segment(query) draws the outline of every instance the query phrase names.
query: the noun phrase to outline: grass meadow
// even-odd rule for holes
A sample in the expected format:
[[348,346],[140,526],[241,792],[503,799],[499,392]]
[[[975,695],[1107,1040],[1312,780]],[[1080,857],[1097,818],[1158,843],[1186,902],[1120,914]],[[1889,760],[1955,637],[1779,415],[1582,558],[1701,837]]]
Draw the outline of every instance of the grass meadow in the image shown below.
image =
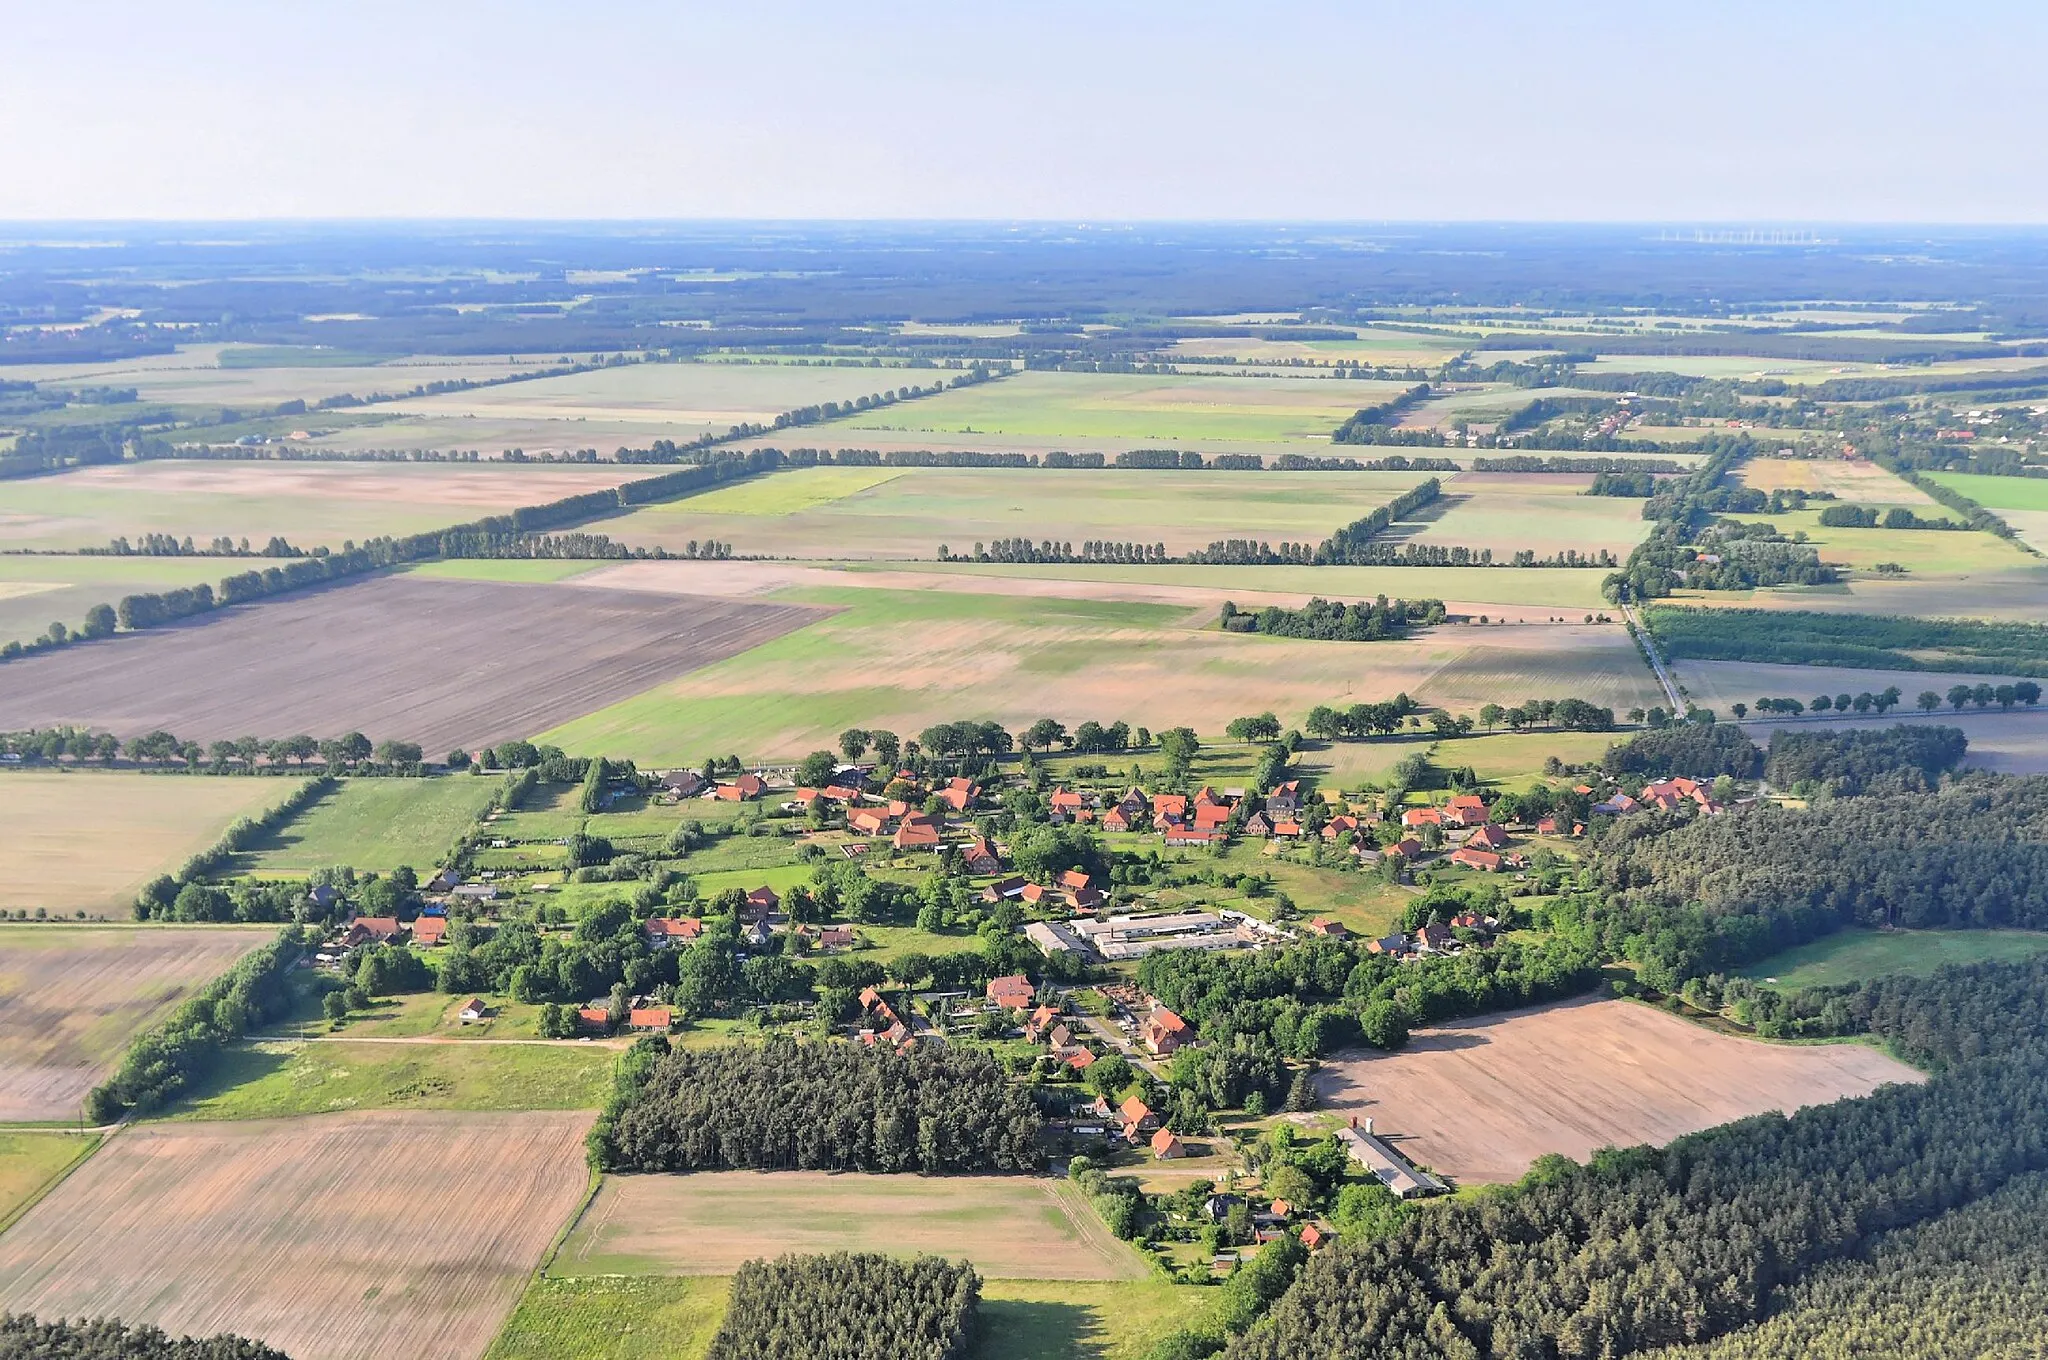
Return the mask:
[[136,892],[155,875],[174,871],[185,859],[214,843],[234,820],[283,802],[299,785],[292,779],[203,777],[120,771],[0,771],[0,822],[8,831],[0,840],[0,909],[40,909],[65,917],[80,911],[127,917]]
[[302,877],[316,869],[347,865],[362,871],[388,872],[403,864],[413,866],[425,880],[455,839],[473,824],[494,796],[498,780],[458,775],[419,779],[348,779],[286,824],[263,837],[238,858],[238,867],[259,876]]
[[48,1131],[0,1131],[0,1231],[4,1229],[99,1145],[99,1135],[82,1135]]
[[1398,692],[1467,712],[1489,702],[1575,695],[1624,708],[1657,702],[1651,680],[1620,629],[1610,626],[1443,627],[1406,640],[1366,644],[1322,642],[1222,633],[1207,609],[1125,601],[1042,596],[817,587],[782,591],[779,599],[839,608],[817,623],[543,733],[541,738],[570,750],[634,757],[644,763],[697,762],[716,750],[750,757],[793,756],[830,747],[846,727],[884,728],[909,736],[936,722],[968,718],[995,720],[1014,730],[1050,714],[1072,725],[1086,719],[1219,734],[1234,716],[1270,709],[1295,723],[1314,705],[1390,698]]
[[2048,950],[2048,933],[2016,930],[1945,930],[1887,931],[1843,929],[1814,941],[1772,956],[1739,971],[1740,976],[1772,984],[1788,991],[1809,987],[1845,985],[1892,974],[1926,975],[1943,966],[2019,961]]
[[1923,475],[1976,501],[1990,510],[2048,512],[2048,478],[1999,476],[1946,472],[1932,472]]
[[[322,1039],[313,1041],[261,1040],[229,1050],[213,1075],[165,1117],[174,1120],[252,1120],[363,1110],[443,1110],[466,1111],[578,1110],[600,1108],[609,1089],[612,1047],[564,1042],[509,1043],[367,1042]],[[308,1032],[318,1034],[325,1025],[308,1025]]]

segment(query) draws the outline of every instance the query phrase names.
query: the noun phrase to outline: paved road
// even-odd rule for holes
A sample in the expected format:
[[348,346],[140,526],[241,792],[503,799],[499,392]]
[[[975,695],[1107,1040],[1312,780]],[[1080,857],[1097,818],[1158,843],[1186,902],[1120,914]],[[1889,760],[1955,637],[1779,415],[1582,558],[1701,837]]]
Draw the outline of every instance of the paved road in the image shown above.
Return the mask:
[[1639,647],[1646,656],[1654,674],[1667,695],[1673,711],[1679,718],[1689,714],[1690,705],[1681,694],[1658,652],[1653,639],[1629,603],[1621,603],[1619,607],[1624,616],[1636,630]]

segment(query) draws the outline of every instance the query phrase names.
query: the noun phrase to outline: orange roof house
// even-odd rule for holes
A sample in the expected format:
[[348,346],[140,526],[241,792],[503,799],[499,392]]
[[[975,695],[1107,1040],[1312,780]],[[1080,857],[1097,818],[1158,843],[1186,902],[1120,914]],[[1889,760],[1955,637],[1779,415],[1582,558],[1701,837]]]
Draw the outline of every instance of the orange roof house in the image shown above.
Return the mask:
[[447,917],[422,915],[411,924],[414,943],[424,946],[438,946],[444,942],[448,924]]
[[1156,1127],[1158,1123],[1157,1115],[1142,1098],[1134,1095],[1125,1099],[1118,1108],[1118,1112],[1126,1126],[1143,1131]]
[[1433,807],[1407,809],[1402,815],[1402,823],[1404,827],[1417,828],[1427,825],[1441,825],[1444,819],[1441,810]]
[[909,850],[937,850],[941,842],[940,830],[935,820],[921,817],[905,818],[897,830],[893,839],[894,848],[900,851]]
[[1104,814],[1102,821],[1104,830],[1114,832],[1128,832],[1131,828],[1133,823],[1121,807],[1113,807]]
[[631,1008],[628,1017],[628,1026],[633,1029],[665,1031],[671,1027],[673,1015],[672,1010],[666,1007]]
[[1453,851],[1449,857],[1450,862],[1465,867],[1487,872],[1496,872],[1503,866],[1503,857],[1499,853],[1465,846]]
[[1026,1010],[1031,1007],[1035,998],[1035,989],[1024,974],[1014,974],[992,979],[987,983],[986,994],[989,1001],[1005,1009],[1016,1010]]
[[1145,1022],[1144,1039],[1148,1048],[1157,1055],[1166,1056],[1176,1051],[1193,1037],[1187,1022],[1172,1011],[1162,1006],[1155,1008]]
[[1180,1139],[1169,1130],[1161,1127],[1153,1136],[1150,1146],[1155,1157],[1162,1160],[1178,1158],[1185,1155],[1185,1148]]
[[1481,826],[1468,837],[1466,845],[1471,848],[1493,850],[1505,848],[1509,842],[1506,832],[1497,825],[1489,823]]
[[657,948],[670,947],[679,942],[687,942],[700,938],[703,924],[699,918],[656,918],[648,919],[643,928],[643,933],[650,946]]

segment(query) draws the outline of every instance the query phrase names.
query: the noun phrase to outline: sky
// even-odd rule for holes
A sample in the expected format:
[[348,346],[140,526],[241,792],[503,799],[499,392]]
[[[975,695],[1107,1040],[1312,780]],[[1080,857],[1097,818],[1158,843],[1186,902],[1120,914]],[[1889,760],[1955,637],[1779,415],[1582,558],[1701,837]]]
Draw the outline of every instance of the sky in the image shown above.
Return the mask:
[[432,0],[218,1],[0,0],[0,219],[500,218],[553,219],[724,218],[1379,221],[1426,220],[2048,223],[2048,7],[2037,3],[1584,3],[1130,3],[1041,0],[1028,4],[747,0],[742,4]]

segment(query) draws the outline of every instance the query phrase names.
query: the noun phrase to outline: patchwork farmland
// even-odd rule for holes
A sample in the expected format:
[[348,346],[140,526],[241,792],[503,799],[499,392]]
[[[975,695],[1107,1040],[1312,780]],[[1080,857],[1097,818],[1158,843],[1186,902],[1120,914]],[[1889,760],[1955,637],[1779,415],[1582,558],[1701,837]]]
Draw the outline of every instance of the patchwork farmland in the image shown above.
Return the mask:
[[279,1123],[159,1124],[123,1130],[0,1238],[0,1307],[53,1317],[112,1315],[193,1335],[230,1331],[264,1340],[300,1360],[377,1360],[394,1355],[470,1357],[482,1354],[587,1185],[579,1149],[588,1115],[364,1112]]
[[1661,1011],[1620,1001],[1570,1003],[1531,1011],[1498,1014],[1419,1030],[1401,1052],[1326,1060],[1319,1078],[1324,1107],[1343,1117],[1372,1118],[1410,1159],[1465,1182],[1510,1183],[1545,1153],[1583,1160],[1600,1147],[1664,1143],[1684,1134],[1770,1110],[1787,1111],[1868,1093],[1884,1083],[1919,1081],[1923,1075],[1876,1049],[1857,1045],[1779,1047],[1711,1032]]
[[275,927],[170,928],[125,926],[0,925],[0,1123],[76,1119],[87,1092],[110,1072],[134,1035],[223,972],[240,955],[275,936]]
[[594,710],[615,698],[734,654],[821,617],[824,611],[793,605],[684,599],[647,593],[397,576],[306,592],[214,617],[23,659],[0,668],[0,729],[76,723],[130,734],[163,727],[200,742],[246,734],[367,732],[374,738],[418,741],[437,754],[454,746],[518,738]]

